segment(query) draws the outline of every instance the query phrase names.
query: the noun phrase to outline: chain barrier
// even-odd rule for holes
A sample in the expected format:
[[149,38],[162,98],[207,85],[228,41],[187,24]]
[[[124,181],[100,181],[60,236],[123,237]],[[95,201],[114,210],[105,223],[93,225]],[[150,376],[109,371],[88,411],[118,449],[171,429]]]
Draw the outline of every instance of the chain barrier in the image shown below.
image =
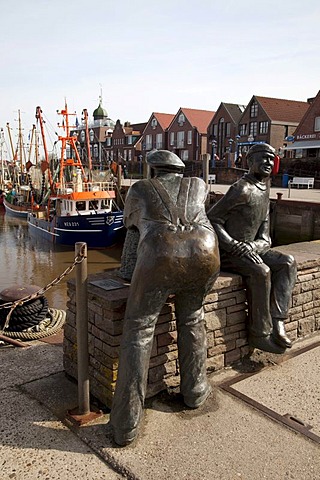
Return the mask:
[[86,258],[84,254],[85,245],[83,245],[78,255],[76,256],[72,265],[66,268],[66,270],[47,285],[36,292],[13,302],[8,302],[0,305],[0,309],[11,308],[6,318],[5,324],[3,330],[7,329],[9,324],[11,315],[15,308],[23,305],[23,304],[40,297],[51,288],[56,285],[65,277],[71,273],[74,269],[76,265],[81,263]]

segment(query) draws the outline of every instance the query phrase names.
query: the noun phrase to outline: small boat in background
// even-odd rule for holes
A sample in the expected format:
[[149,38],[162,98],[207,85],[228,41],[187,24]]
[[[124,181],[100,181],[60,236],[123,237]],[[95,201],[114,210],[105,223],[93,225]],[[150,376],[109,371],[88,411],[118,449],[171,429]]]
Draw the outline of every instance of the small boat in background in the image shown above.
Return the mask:
[[3,204],[5,208],[6,214],[21,218],[27,218],[28,212],[31,212],[31,194],[30,187],[26,186],[20,186],[18,191],[14,188],[12,184],[7,185],[8,190],[7,194],[3,197]]
[[[70,136],[69,115],[66,104],[64,109],[60,112],[63,117],[64,136],[58,136],[61,143],[61,153],[58,168],[50,168],[50,163],[48,158],[43,162],[48,174],[50,183],[50,193],[45,211],[34,210],[28,214],[28,227],[31,235],[43,238],[55,244],[66,245],[73,245],[77,242],[85,242],[89,248],[104,248],[112,246],[119,242],[124,236],[123,212],[116,203],[116,185],[110,175],[110,181],[97,181],[93,179],[92,172],[89,167],[87,174],[82,164],[76,144],[77,136]],[[42,110],[38,106],[36,116],[42,125]]]
[[35,134],[35,125],[33,125],[32,134],[29,150],[29,156],[27,161],[22,132],[20,110],[19,111],[19,127],[17,147],[14,149],[9,123],[7,123],[8,132],[12,153],[12,160],[6,170],[2,169],[6,177],[6,181],[5,190],[6,194],[3,199],[3,204],[8,215],[27,219],[28,214],[33,208],[37,208],[43,210],[44,207],[39,205],[41,180],[39,177],[38,165],[34,165],[31,161],[31,155],[32,145]]

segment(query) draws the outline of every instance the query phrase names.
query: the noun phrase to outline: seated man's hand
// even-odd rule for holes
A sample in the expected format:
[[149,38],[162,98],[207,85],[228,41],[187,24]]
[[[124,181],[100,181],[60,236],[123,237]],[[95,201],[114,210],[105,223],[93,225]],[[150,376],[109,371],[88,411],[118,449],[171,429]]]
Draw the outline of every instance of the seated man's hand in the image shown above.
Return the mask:
[[246,258],[254,263],[258,264],[262,264],[263,262],[261,258],[254,250],[254,244],[249,242],[243,242],[235,241],[235,242],[230,252],[232,255],[242,257],[246,257]]

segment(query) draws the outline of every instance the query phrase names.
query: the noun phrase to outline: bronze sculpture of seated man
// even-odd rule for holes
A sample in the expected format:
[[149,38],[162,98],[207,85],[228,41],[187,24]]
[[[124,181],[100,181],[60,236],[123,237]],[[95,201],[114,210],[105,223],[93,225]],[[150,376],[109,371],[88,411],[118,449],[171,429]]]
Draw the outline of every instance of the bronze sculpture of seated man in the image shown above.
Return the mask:
[[249,345],[273,353],[283,353],[285,349],[291,347],[291,342],[285,331],[285,320],[288,316],[292,292],[296,280],[297,268],[294,257],[271,249],[271,241],[269,231],[269,207],[270,177],[274,164],[275,150],[269,144],[261,143],[252,146],[249,150],[247,156],[249,172],[231,186],[227,192],[208,212],[208,216],[218,236],[221,259],[221,269],[227,271],[241,274],[245,280],[247,292]]

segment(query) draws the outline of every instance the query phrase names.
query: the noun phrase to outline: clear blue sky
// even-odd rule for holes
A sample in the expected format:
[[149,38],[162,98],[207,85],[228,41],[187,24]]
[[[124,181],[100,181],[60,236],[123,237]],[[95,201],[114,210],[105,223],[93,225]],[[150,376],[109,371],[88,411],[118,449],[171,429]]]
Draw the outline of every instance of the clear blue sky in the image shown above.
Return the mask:
[[182,107],[216,110],[221,101],[234,103],[247,104],[253,95],[302,100],[315,96],[320,89],[319,33],[320,11],[320,0],[268,0],[260,2],[253,0],[200,0],[193,2],[178,0],[123,0],[118,2],[107,0],[36,0],[7,2],[0,0],[1,27],[0,32],[0,127],[5,128],[7,121],[16,132],[18,108],[20,109],[25,136],[31,130],[36,106],[40,105],[53,133],[59,119],[55,111],[62,108],[66,97],[70,109],[81,115],[82,108],[87,108],[90,116],[98,104],[101,90],[104,106],[113,120],[137,122],[147,121],[153,111],[175,113]]

